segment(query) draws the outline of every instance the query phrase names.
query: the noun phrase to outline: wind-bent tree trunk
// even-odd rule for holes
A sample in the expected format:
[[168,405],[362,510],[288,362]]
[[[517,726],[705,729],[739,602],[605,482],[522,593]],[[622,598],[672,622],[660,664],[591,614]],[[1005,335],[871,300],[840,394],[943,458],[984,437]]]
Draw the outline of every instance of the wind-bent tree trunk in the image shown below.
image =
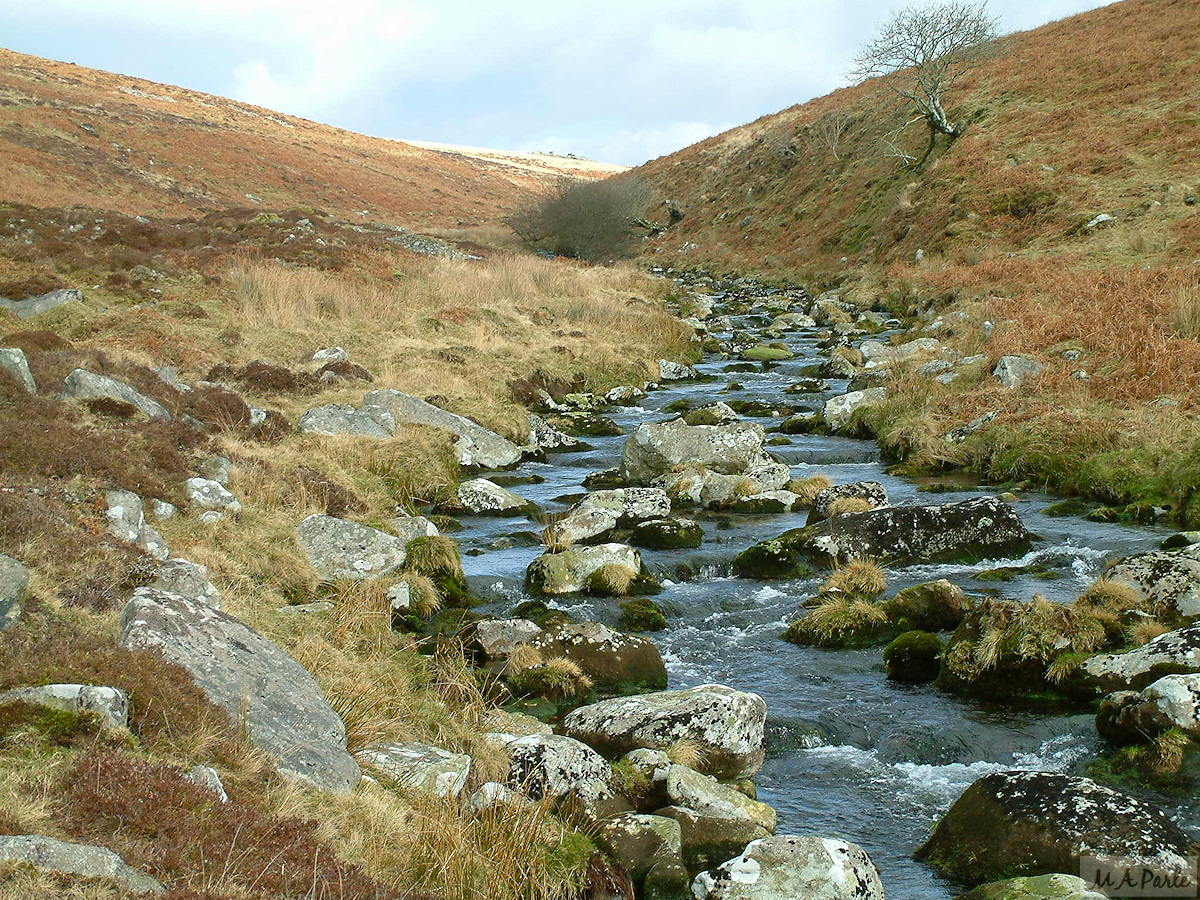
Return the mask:
[[897,73],[888,83],[889,87],[910,104],[918,114],[908,124],[923,120],[930,130],[930,141],[921,162],[928,157],[939,134],[953,139],[961,135],[962,127],[948,118],[942,100],[945,93],[979,58],[985,47],[997,35],[997,21],[988,14],[985,0],[975,3],[951,0],[919,6],[911,6],[894,13],[857,57],[851,75],[860,79]]

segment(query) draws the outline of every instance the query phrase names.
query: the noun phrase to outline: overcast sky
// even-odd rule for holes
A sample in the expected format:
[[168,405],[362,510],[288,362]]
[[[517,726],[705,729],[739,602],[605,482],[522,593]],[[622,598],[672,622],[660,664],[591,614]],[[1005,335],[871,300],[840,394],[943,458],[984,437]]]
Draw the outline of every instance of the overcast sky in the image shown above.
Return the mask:
[[[517,150],[545,150],[634,165],[841,86],[856,51],[899,0],[609,0],[595,3],[572,0],[201,0],[0,0],[4,8],[0,42],[9,49],[225,96],[375,136]],[[1104,4],[1106,0],[990,0],[1004,31],[1023,30]]]

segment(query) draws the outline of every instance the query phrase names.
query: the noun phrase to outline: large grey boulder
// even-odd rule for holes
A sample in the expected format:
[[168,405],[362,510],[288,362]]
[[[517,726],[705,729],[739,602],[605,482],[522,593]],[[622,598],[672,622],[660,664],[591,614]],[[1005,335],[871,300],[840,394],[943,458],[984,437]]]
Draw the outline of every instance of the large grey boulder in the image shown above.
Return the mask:
[[790,468],[785,464],[770,461],[752,467],[743,473],[729,474],[713,471],[698,465],[685,465],[654,480],[654,484],[664,490],[673,503],[711,508],[725,508],[747,500],[780,491],[790,478]]
[[1119,654],[1100,654],[1090,657],[1081,664],[1076,676],[1083,686],[1102,694],[1125,690],[1139,691],[1166,675],[1200,673],[1200,622],[1160,635],[1141,647]]
[[126,384],[105,376],[89,372],[82,369],[75,369],[65,378],[60,398],[81,400],[96,399],[111,399],[127,404],[136,408],[152,420],[169,421],[173,418],[165,407]]
[[364,407],[361,411],[350,404],[332,403],[310,409],[301,415],[296,426],[298,432],[320,434],[332,436],[343,435],[367,437],[380,439],[390,437],[396,428],[394,419],[377,407]]
[[534,734],[520,737],[506,744],[511,757],[508,783],[535,799],[552,799],[559,803],[567,803],[587,818],[594,820],[629,809],[611,788],[612,768],[602,756],[585,744],[564,735]]
[[738,423],[720,426],[689,426],[681,418],[665,423],[644,423],[626,440],[622,453],[620,472],[631,484],[647,485],[679,465],[696,465],[721,474],[742,474],[752,469],[774,462],[764,449],[765,434],[761,425],[753,423]]
[[1015,871],[1033,875],[1081,871],[1081,857],[1120,858],[1162,872],[1188,872],[1197,844],[1174,823],[1166,812],[1134,797],[1103,786],[1085,778],[1044,772],[1006,771],[988,775],[976,781],[952,806],[914,857],[969,883],[978,884],[1003,878]]
[[345,727],[310,674],[285,651],[233,617],[205,605],[151,588],[139,588],[121,614],[120,644],[126,648],[158,652],[168,661],[185,668],[211,701],[225,710],[234,722],[243,724],[251,741],[275,757],[278,772],[301,779],[321,788],[341,792],[350,791],[359,781],[359,767],[347,751]]
[[690,809],[701,815],[712,818],[748,821],[771,833],[775,831],[777,817],[774,808],[750,798],[736,789],[682,765],[672,765],[667,773],[666,786],[669,801],[672,805]]
[[20,603],[28,586],[30,575],[29,571],[23,564],[7,556],[0,555],[0,630],[15,622],[21,613]]
[[992,373],[994,378],[1007,388],[1014,389],[1027,379],[1039,376],[1045,369],[1045,365],[1037,361],[1022,356],[1010,355],[1000,358]]
[[68,303],[82,301],[82,293],[79,289],[61,288],[21,300],[12,300],[5,298],[0,298],[0,308],[8,309],[22,319],[31,317]]
[[863,406],[883,402],[887,397],[887,389],[883,387],[873,387],[863,390],[850,392],[832,397],[826,401],[822,413],[826,423],[833,431],[840,431],[848,425],[855,411]]
[[738,691],[723,685],[710,684],[691,688],[609,699],[573,710],[563,721],[564,732],[614,757],[638,748],[665,750],[678,741],[685,740],[699,745],[706,754],[702,772],[725,778],[751,778],[762,764],[766,704],[759,695]]
[[9,373],[29,394],[37,394],[36,383],[29,368],[24,352],[18,348],[2,348],[0,352],[0,370]]
[[586,586],[589,578],[597,570],[610,565],[624,567],[640,573],[642,564],[639,552],[630,546],[616,543],[609,543],[592,546],[578,547],[553,553],[546,553],[534,559],[527,568],[526,581],[529,588],[536,593],[556,595],[582,592]]
[[529,508],[528,502],[514,493],[484,478],[478,478],[464,482],[457,487],[453,509],[470,515],[485,516],[503,516],[520,515]]
[[223,599],[221,593],[208,579],[208,571],[206,567],[184,559],[173,558],[160,563],[154,580],[150,586],[156,589],[183,597],[212,607],[221,610]]
[[698,377],[698,372],[692,367],[667,360],[659,359],[658,363],[659,373],[659,381],[667,382],[694,379]]
[[806,556],[816,559],[871,558],[897,564],[1020,557],[1030,549],[1033,537],[1009,505],[993,497],[981,497],[961,502],[938,506],[895,506],[842,515],[781,536],[778,540]]
[[1200,617],[1200,544],[1193,544],[1179,549],[1147,552],[1126,557],[1106,572],[1108,579],[1124,583],[1135,588],[1161,610],[1164,618],[1190,621]]
[[419,743],[389,743],[360,750],[356,755],[360,763],[373,768],[401,786],[444,798],[456,798],[462,793],[469,775],[472,761],[470,756]]
[[143,500],[131,491],[106,491],[106,517],[109,523],[109,530],[117,539],[136,546],[157,560],[166,560],[169,556],[169,547],[160,534],[146,522],[144,515]]
[[76,684],[51,684],[16,688],[0,692],[0,705],[20,702],[79,715],[95,715],[105,729],[124,728],[128,722],[129,697],[125,691],[113,687]]
[[320,514],[311,514],[296,527],[296,538],[314,570],[325,580],[349,579],[362,580],[385,575],[401,567],[406,559],[405,545],[397,537],[361,524]]
[[39,835],[0,836],[0,860],[28,864],[40,870],[92,878],[110,878],[129,891],[140,894],[164,892],[164,886],[152,877],[132,869],[113,851],[101,847],[67,842]]
[[657,646],[644,638],[615,631],[598,622],[560,624],[531,637],[527,644],[541,652],[544,659],[564,658],[574,662],[590,679],[598,690],[627,690],[633,687],[656,688],[666,687],[668,677],[664,661]]
[[460,437],[454,446],[459,465],[489,469],[502,469],[516,464],[521,458],[521,450],[512,442],[468,419],[396,390],[385,389],[370,392],[363,399],[361,409],[365,411],[373,408],[391,416],[397,425],[421,425],[445,430]]
[[670,515],[671,503],[665,491],[659,488],[638,487],[595,491],[574,505],[564,517],[551,526],[556,537],[570,543],[582,543],[604,537],[616,528],[628,528],[647,520],[664,518]]
[[697,876],[692,885],[692,895],[697,900],[884,900],[884,889],[879,874],[865,851],[856,845],[839,839],[814,836],[780,835],[751,842],[741,855]]

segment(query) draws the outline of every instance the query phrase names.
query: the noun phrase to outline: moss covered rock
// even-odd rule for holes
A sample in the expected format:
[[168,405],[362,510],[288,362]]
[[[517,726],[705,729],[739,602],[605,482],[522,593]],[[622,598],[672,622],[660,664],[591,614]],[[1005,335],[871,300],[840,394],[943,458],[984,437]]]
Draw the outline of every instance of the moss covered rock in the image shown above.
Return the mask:
[[923,631],[909,631],[897,638],[884,650],[884,660],[887,671],[887,675],[890,680],[908,683],[924,683],[934,681],[938,674],[943,643],[936,635]]
[[664,630],[667,626],[667,620],[659,607],[650,598],[637,598],[621,605],[620,626],[626,630],[636,632]]
[[957,900],[1106,900],[1106,895],[1088,889],[1086,882],[1077,876],[1061,874],[1049,874],[1032,877],[1024,877],[982,885],[960,896]]
[[703,540],[703,531],[699,524],[690,519],[674,518],[660,518],[640,523],[635,526],[628,540],[631,545],[648,549],[679,549],[700,547]]

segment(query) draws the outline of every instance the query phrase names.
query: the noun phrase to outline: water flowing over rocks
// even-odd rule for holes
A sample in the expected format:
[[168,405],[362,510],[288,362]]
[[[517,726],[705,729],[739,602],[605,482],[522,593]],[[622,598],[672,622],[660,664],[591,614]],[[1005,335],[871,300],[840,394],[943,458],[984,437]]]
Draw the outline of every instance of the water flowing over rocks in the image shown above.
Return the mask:
[[40,870],[93,878],[111,878],[128,891],[138,894],[161,893],[166,889],[156,879],[132,869],[113,851],[101,847],[67,842],[39,835],[0,836],[0,860],[30,864]]
[[972,885],[991,881],[1016,871],[1034,875],[1080,871],[1080,857],[1126,858],[1159,871],[1188,871],[1197,846],[1162,810],[1085,778],[1052,773],[1008,771],[985,776],[974,783],[953,805],[915,856]]
[[611,699],[577,709],[568,714],[563,723],[564,731],[614,758],[637,748],[665,750],[677,741],[686,740],[698,744],[707,753],[702,772],[724,778],[751,778],[762,764],[766,705],[759,696],[716,684],[684,689]]
[[842,840],[813,836],[780,835],[751,842],[741,855],[697,876],[691,888],[695,900],[884,900],[884,889],[878,873],[866,852],[856,845]]
[[113,400],[134,407],[152,420],[170,421],[172,417],[168,410],[156,401],[140,393],[128,385],[105,376],[92,373],[82,369],[75,369],[65,378],[60,398],[80,400],[99,399]]
[[252,742],[277,758],[277,770],[286,776],[297,777],[317,787],[345,793],[359,781],[359,767],[347,751],[344,724],[326,701],[314,678],[286,652],[231,616],[188,599],[149,588],[139,588],[121,614],[120,645],[132,649],[153,651],[187,670],[200,688],[237,723],[243,723]]
[[401,567],[406,559],[405,546],[398,538],[365,525],[319,514],[311,514],[296,527],[296,538],[312,566],[323,579],[330,580],[342,578],[361,580],[385,575]]

